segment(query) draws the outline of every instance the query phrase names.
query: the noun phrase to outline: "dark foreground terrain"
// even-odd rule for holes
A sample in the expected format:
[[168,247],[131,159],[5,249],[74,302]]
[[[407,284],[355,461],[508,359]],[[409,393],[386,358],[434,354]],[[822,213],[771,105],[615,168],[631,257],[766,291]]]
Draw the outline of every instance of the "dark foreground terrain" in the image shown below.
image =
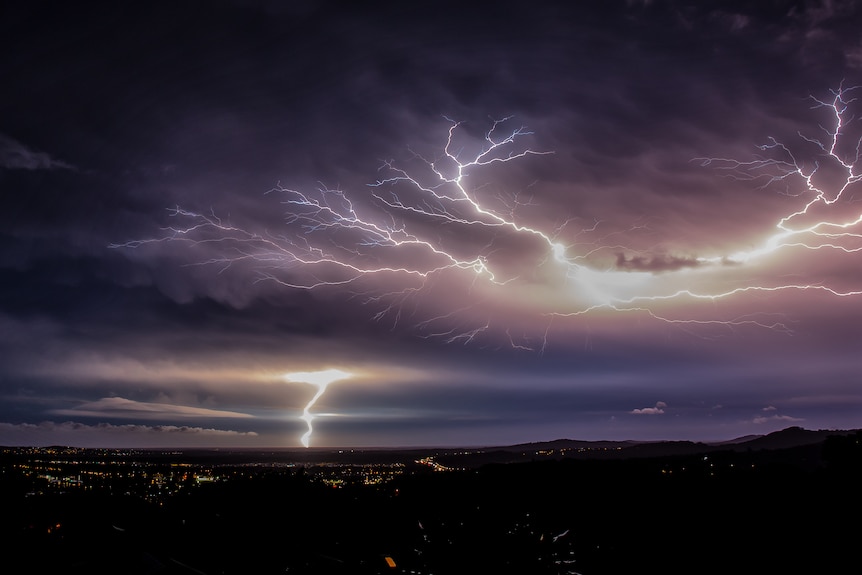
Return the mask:
[[520,462],[475,464],[456,469],[421,463],[414,452],[404,461],[363,467],[357,461],[319,466],[218,461],[139,454],[119,461],[115,455],[6,449],[1,457],[3,572],[70,573],[338,574],[343,573],[491,574],[766,573],[855,573],[862,541],[859,519],[862,508],[862,432],[851,432],[782,442],[798,430],[752,446],[665,445],[664,451],[638,449],[630,456],[554,457],[547,448]]

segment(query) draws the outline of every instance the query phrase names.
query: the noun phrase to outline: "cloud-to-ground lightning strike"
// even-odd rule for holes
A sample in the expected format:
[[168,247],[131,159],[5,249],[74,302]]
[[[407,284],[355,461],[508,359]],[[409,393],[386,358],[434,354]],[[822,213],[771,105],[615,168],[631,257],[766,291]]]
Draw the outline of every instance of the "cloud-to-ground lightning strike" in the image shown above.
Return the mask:
[[329,369],[327,370],[312,372],[295,372],[286,374],[283,376],[285,380],[291,382],[307,383],[317,387],[317,391],[304,408],[301,419],[306,422],[307,430],[301,437],[300,441],[304,447],[308,448],[313,431],[312,422],[314,418],[310,410],[324,393],[330,383],[351,377],[352,374],[336,369]]
[[[841,288],[819,283],[765,283],[761,280],[736,280],[743,284],[712,291],[691,280],[709,269],[757,269],[763,259],[781,249],[838,250],[848,253],[862,251],[862,211],[852,207],[852,189],[862,178],[857,171],[862,149],[862,139],[847,144],[852,96],[860,87],[834,89],[831,99],[813,99],[816,107],[829,109],[834,120],[824,140],[800,135],[820,155],[819,161],[804,163],[786,145],[774,139],[759,149],[767,155],[748,162],[722,158],[700,158],[701,163],[746,179],[766,178],[765,186],[798,178],[804,183],[803,204],[778,218],[773,232],[748,251],[690,258],[686,265],[647,271],[607,257],[621,247],[595,243],[580,253],[566,235],[576,215],[547,228],[529,222],[520,211],[530,203],[504,196],[467,182],[483,168],[530,156],[550,153],[521,148],[518,139],[531,133],[524,128],[506,129],[512,118],[494,121],[472,154],[456,144],[462,124],[451,120],[442,155],[432,160],[414,152],[412,159],[420,168],[408,170],[391,161],[383,162],[381,177],[360,196],[323,186],[311,194],[278,186],[274,190],[288,209],[285,232],[277,234],[235,226],[217,217],[176,208],[171,214],[190,221],[186,227],[169,227],[162,237],[128,242],[113,247],[137,248],[155,242],[182,242],[214,249],[218,255],[197,263],[229,266],[252,262],[259,279],[274,281],[289,288],[310,289],[380,280],[361,290],[366,301],[381,305],[376,320],[392,313],[397,323],[401,316],[399,306],[445,272],[466,272],[504,289],[517,284],[523,271],[550,265],[557,270],[550,286],[555,296],[534,313],[542,317],[545,343],[551,318],[579,316],[600,310],[644,313],[655,319],[674,324],[738,326],[747,324],[787,330],[782,322],[744,315],[729,319],[673,318],[656,307],[671,300],[712,301],[748,293],[815,290],[835,296],[862,295],[862,290]],[[448,342],[470,342],[491,329],[491,313],[461,321],[471,302],[462,300],[452,309],[427,313],[414,324],[426,337],[437,336]],[[516,343],[506,326],[499,326],[509,344],[519,349],[536,349]],[[390,284],[399,277],[410,281],[393,290]],[[597,225],[577,233],[595,232]],[[828,163],[830,178],[822,177]]]

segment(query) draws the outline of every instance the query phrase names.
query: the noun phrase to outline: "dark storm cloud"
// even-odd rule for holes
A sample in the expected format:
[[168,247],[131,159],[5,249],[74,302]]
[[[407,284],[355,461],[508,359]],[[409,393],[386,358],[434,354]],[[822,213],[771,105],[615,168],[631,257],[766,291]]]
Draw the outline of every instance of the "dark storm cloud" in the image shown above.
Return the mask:
[[622,253],[618,253],[616,263],[617,268],[625,270],[658,272],[665,271],[674,271],[684,268],[697,267],[700,263],[697,258],[689,257],[679,257],[665,254],[661,255],[651,256],[627,255]]
[[52,157],[47,153],[32,150],[23,144],[7,136],[0,134],[0,169],[21,170],[43,170],[66,169],[76,169],[72,165]]

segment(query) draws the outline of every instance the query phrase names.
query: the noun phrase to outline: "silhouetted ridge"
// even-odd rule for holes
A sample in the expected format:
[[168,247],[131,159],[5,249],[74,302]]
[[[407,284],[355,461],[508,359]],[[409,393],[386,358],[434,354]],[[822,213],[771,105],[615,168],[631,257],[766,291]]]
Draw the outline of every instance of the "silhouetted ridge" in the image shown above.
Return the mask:
[[810,445],[822,442],[828,437],[834,435],[847,435],[854,432],[848,431],[824,430],[807,430],[797,426],[792,426],[740,444],[739,445],[754,449],[780,449]]

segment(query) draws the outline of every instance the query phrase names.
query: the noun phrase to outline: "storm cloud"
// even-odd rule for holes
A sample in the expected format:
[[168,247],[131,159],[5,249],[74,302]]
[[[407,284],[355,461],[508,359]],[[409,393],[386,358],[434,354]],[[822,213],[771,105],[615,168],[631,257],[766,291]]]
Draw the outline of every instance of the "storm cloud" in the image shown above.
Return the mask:
[[861,11],[855,2],[620,2],[502,2],[487,10],[452,2],[386,3],[367,8],[344,2],[151,3],[129,6],[48,2],[7,3],[0,10],[1,73],[9,89],[0,103],[0,236],[0,443],[13,444],[295,446],[304,430],[303,410],[318,389],[285,379],[284,374],[339,369],[351,376],[332,384],[314,405],[316,445],[480,445],[553,439],[726,439],[802,423],[817,429],[860,426],[860,181],[842,162],[855,162],[860,124],[847,121],[835,135],[836,119],[858,117],[862,80]]

